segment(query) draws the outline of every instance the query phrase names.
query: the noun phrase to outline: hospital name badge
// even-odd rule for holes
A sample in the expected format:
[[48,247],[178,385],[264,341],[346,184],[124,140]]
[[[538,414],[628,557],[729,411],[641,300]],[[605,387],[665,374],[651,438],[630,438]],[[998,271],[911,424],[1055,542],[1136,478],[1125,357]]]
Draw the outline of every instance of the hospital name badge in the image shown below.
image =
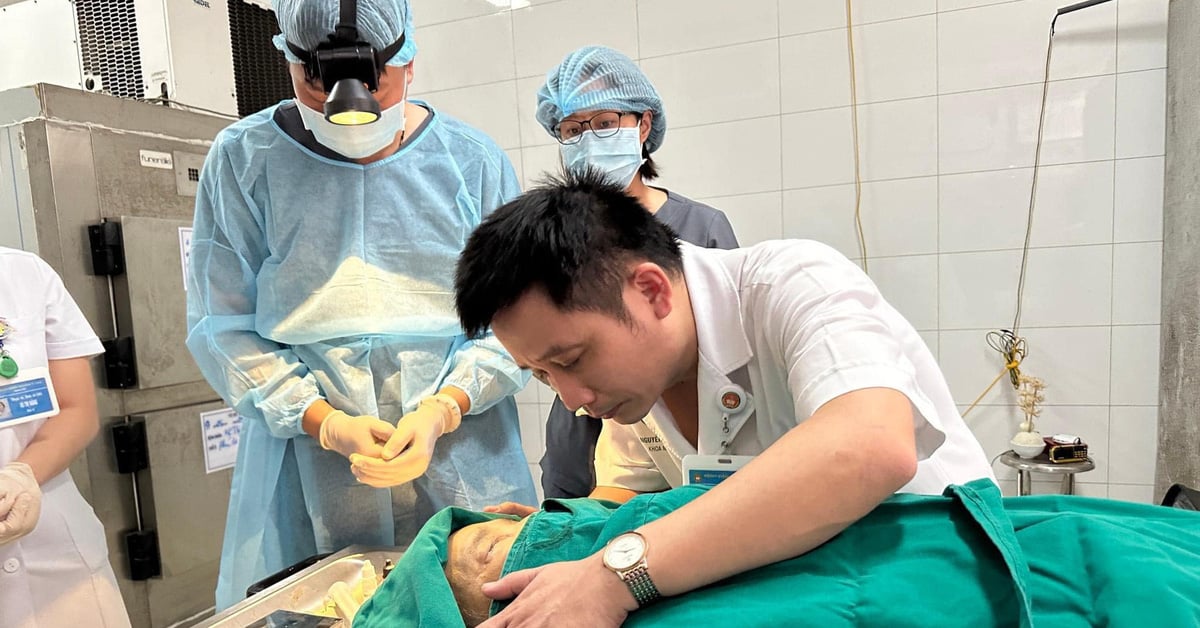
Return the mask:
[[19,377],[0,383],[0,429],[8,428],[17,425],[57,415],[60,410],[47,367],[23,369]]

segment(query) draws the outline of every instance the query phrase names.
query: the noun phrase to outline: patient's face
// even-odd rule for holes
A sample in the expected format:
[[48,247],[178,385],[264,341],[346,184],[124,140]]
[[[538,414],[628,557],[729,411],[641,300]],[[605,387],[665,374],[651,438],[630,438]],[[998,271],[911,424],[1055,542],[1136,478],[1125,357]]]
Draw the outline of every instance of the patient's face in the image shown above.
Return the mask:
[[490,521],[465,526],[449,536],[448,559],[445,572],[467,626],[474,626],[487,618],[491,602],[482,592],[482,584],[499,579],[511,547],[526,520],[495,519]]

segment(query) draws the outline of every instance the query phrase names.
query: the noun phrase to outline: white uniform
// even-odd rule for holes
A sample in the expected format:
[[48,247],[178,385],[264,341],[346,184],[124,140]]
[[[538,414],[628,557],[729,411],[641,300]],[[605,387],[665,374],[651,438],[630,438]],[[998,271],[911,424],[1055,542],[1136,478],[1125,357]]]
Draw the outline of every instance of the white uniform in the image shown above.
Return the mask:
[[[917,474],[900,492],[940,494],[946,486],[981,478],[995,479],[984,452],[960,416],[936,360],[912,326],[885,301],[874,284],[857,266],[829,247],[813,241],[771,241],[752,247],[730,250],[701,249],[682,243],[685,279],[695,317],[699,350],[698,387],[699,414],[698,451],[682,435],[661,399],[642,422],[627,426],[606,420],[596,450],[597,484],[644,492],[659,491],[682,484],[681,458],[691,453],[757,455],[836,396],[864,388],[881,387],[901,391],[912,402],[918,461]],[[731,415],[722,411],[719,391],[733,383],[751,394],[754,410]]]
[[[80,494],[68,470],[42,484],[43,495],[38,523],[30,534],[0,547],[0,626],[6,628],[125,627],[130,625],[108,557],[103,528],[93,511]],[[22,370],[47,366],[49,360],[92,356],[104,352],[101,344],[55,272],[36,255],[0,247],[0,316],[11,324],[14,331],[3,343]],[[0,468],[17,458],[44,423],[54,417],[0,429]]]

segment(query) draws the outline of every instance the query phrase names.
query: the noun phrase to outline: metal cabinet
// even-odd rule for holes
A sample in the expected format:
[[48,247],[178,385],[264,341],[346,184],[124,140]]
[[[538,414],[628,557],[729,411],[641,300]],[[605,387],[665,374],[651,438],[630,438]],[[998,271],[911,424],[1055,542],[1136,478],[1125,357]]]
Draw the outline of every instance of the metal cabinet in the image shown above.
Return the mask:
[[[166,626],[211,611],[231,476],[230,470],[206,473],[200,414],[225,405],[202,379],[185,346],[186,328],[184,288],[179,229],[191,225],[198,172],[213,138],[229,119],[44,85],[0,92],[0,245],[36,252],[61,274],[66,287],[102,339],[132,338],[132,363],[137,375],[120,388],[103,388],[108,373],[102,360],[95,360],[102,433],[71,467],[73,477],[105,526],[113,565],[135,627]],[[122,271],[106,276],[94,266],[90,229],[105,223],[118,224],[124,245]],[[126,536],[140,527],[152,531],[157,538],[157,576],[132,579]],[[121,473],[115,449],[129,425],[138,425],[145,467],[135,473]]]

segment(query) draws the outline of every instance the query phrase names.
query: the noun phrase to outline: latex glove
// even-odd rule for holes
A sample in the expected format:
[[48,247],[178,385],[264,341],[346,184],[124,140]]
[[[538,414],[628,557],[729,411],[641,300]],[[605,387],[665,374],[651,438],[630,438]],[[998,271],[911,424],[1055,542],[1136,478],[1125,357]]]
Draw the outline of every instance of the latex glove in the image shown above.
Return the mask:
[[334,410],[322,421],[319,433],[319,443],[324,449],[336,451],[348,458],[355,454],[379,458],[382,454],[384,445],[395,431],[395,426],[375,417],[365,415],[352,417],[341,411]]
[[369,560],[365,560],[360,573],[361,575],[360,579],[361,597],[364,602],[372,596],[376,590],[379,584],[379,579],[374,568],[373,563]]
[[379,488],[396,486],[410,481],[424,474],[430,463],[437,439],[446,433],[454,431],[461,422],[461,414],[457,402],[447,395],[438,394],[422,400],[417,409],[403,416],[398,423],[394,433],[384,446],[380,459],[361,455],[350,456],[352,471],[362,483]]
[[12,462],[0,469],[0,546],[4,545],[25,536],[33,530],[39,518],[42,494],[32,470],[26,463]]
[[348,584],[342,581],[337,581],[328,589],[328,596],[333,604],[335,611],[340,618],[349,622],[353,620],[361,606],[362,601],[355,598]]

